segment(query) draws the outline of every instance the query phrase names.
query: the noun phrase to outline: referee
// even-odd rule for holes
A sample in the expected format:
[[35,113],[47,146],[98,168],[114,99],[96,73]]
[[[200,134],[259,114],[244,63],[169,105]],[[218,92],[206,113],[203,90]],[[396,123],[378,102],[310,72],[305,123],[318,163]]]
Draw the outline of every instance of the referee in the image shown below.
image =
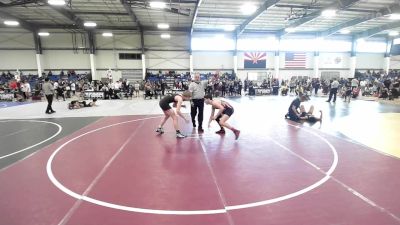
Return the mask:
[[208,81],[207,80],[203,81],[200,81],[200,75],[199,73],[195,73],[193,80],[190,84],[189,86],[189,90],[192,94],[191,113],[193,128],[196,128],[196,123],[195,119],[198,112],[198,132],[202,133],[204,131],[202,127],[203,120],[204,104],[205,89],[206,89]]
[[45,113],[47,114],[51,114],[57,112],[53,110],[52,105],[53,99],[54,89],[53,85],[49,82],[49,78],[45,78],[45,81],[42,87],[43,92],[46,97],[48,103],[47,108]]

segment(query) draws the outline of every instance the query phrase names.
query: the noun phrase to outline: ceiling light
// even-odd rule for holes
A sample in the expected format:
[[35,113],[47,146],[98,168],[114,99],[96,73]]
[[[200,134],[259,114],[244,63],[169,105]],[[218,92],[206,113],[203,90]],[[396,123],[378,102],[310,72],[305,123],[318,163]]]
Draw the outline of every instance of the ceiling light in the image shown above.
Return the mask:
[[19,24],[19,22],[17,21],[4,21],[4,24],[10,26],[18,26]]
[[225,27],[224,25],[224,30],[228,32],[231,31],[235,30],[235,26],[233,25],[226,25]]
[[39,32],[38,35],[41,36],[48,36],[51,35],[47,32]]
[[346,29],[344,29],[339,32],[342,34],[349,34],[350,32],[350,30]]
[[325,17],[334,17],[336,14],[336,10],[330,9],[325,9],[327,10],[322,11],[321,15]]
[[399,32],[395,31],[391,31],[390,33],[389,31],[389,36],[398,36],[399,34]]
[[161,38],[164,39],[169,39],[170,38],[170,34],[161,34]]
[[389,19],[394,20],[400,20],[400,14],[391,14],[389,18]]
[[241,10],[244,15],[250,15],[254,13],[257,9],[257,8],[254,4],[250,3],[245,3],[245,4],[241,6]]
[[157,8],[161,9],[166,8],[166,3],[164,2],[150,2],[150,7],[153,8]]
[[89,27],[95,27],[98,25],[96,23],[92,22],[86,22],[85,21],[84,26]]
[[292,27],[287,27],[289,28],[285,28],[285,30],[287,33],[291,33],[296,31],[296,28]]
[[361,43],[365,43],[365,39],[364,38],[360,38],[356,40],[358,41],[356,42]]
[[48,4],[53,5],[62,6],[60,5],[65,5],[66,4],[65,0],[48,0]]
[[112,37],[113,35],[113,33],[109,32],[104,32],[102,35],[102,36],[107,37]]
[[169,29],[170,25],[169,27],[169,24],[161,23],[156,26],[160,29]]

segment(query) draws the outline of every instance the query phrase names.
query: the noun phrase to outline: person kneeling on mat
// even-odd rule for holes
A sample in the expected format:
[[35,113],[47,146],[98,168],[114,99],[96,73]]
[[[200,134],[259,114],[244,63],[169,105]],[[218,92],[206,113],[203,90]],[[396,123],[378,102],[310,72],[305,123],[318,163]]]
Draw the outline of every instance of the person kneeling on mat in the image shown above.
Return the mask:
[[287,118],[293,121],[297,121],[296,122],[300,120],[301,112],[299,112],[299,110],[301,102],[304,102],[310,100],[310,99],[307,95],[301,94],[303,95],[299,95],[296,99],[294,99],[289,107],[288,112],[285,116],[285,118]]
[[[187,91],[186,91],[181,95],[182,94],[169,95],[162,98],[159,103],[160,108],[162,109],[165,115],[165,116],[161,122],[161,123],[157,129],[156,132],[160,134],[164,133],[164,131],[163,127],[166,121],[171,117],[173,121],[173,124],[176,131],[176,137],[179,138],[185,138],[186,136],[181,133],[179,129],[178,120],[177,115],[184,119],[186,123],[189,123],[189,121],[180,111],[183,101],[188,100],[190,100],[192,96],[191,92]],[[171,108],[170,103],[173,103],[174,107],[176,106],[176,112]]]
[[307,121],[313,123],[318,121],[322,121],[322,111],[320,111],[320,118],[313,116],[314,106],[311,106],[308,112],[306,112],[304,105],[300,105],[302,101],[303,102],[309,100],[309,97],[306,95],[301,95],[292,102],[289,108],[289,112],[285,115],[285,118],[297,122],[303,121]]
[[[231,126],[226,122],[231,116],[234,112],[234,108],[228,103],[224,101],[220,100],[213,100],[212,95],[207,94],[204,98],[205,99],[205,103],[212,106],[212,110],[209,121],[208,126],[209,127],[210,127],[212,120],[216,120],[220,126],[220,130],[215,133],[220,134],[225,134],[225,130],[224,127],[230,129],[235,135],[235,137],[236,141],[239,137],[240,133],[240,131],[236,129]],[[215,109],[219,109],[219,110],[216,116],[214,116],[215,112]]]

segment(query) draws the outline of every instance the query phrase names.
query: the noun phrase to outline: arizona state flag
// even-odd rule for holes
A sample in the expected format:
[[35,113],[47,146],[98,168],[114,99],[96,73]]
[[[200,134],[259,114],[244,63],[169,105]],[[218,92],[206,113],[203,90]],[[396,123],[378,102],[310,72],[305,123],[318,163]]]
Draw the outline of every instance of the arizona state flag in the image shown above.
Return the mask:
[[266,67],[266,52],[245,52],[244,55],[244,68],[256,68],[265,69]]

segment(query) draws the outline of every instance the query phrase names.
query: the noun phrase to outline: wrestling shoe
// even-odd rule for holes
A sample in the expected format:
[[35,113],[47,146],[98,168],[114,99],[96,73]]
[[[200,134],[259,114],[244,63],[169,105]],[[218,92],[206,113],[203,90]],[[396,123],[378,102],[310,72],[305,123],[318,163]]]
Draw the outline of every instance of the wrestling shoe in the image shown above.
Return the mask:
[[225,130],[223,129],[220,130],[214,133],[219,134],[225,134]]
[[163,128],[159,127],[160,128],[157,128],[156,132],[160,134],[163,134],[164,132]]
[[179,132],[180,133],[176,133],[176,137],[179,138],[186,138],[186,136]]
[[240,134],[240,130],[236,130],[236,129],[233,131],[235,135],[235,140],[237,140],[238,139]]

